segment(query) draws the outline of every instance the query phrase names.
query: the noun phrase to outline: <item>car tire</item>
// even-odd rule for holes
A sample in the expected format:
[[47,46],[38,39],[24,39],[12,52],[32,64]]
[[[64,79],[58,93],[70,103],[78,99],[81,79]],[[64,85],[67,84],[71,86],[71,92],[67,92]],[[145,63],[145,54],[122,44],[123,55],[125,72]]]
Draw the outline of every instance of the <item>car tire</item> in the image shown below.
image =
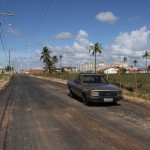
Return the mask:
[[71,98],[74,98],[74,94],[71,89],[70,90],[69,94]]
[[117,101],[115,101],[111,103],[114,105],[117,105]]
[[90,102],[87,98],[86,95],[83,94],[82,98],[83,102],[84,105],[89,106],[90,106]]

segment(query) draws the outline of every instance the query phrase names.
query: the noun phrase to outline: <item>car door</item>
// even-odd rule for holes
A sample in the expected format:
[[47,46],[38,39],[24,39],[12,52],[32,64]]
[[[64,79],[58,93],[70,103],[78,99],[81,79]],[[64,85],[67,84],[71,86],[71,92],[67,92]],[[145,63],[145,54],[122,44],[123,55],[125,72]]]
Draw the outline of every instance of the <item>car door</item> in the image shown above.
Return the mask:
[[74,85],[72,87],[72,92],[76,95],[78,96],[78,86],[80,82],[80,76],[78,75],[74,81]]
[[76,86],[76,95],[79,95],[77,96],[82,97],[83,85],[82,80],[82,76],[79,76],[78,79]]

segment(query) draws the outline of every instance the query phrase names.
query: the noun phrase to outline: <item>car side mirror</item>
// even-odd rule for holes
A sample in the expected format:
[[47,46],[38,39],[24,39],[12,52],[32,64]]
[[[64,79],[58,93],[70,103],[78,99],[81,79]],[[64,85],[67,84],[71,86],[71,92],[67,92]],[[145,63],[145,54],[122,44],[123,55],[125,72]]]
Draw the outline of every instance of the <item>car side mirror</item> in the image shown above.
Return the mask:
[[75,82],[79,84],[80,82],[80,80],[75,80]]

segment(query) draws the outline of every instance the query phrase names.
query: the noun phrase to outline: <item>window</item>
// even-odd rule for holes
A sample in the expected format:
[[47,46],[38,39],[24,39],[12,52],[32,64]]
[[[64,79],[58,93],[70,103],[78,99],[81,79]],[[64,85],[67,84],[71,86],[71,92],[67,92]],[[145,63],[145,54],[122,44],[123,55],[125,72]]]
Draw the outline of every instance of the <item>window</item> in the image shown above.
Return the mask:
[[103,76],[97,75],[84,75],[83,78],[83,83],[97,83],[104,84],[108,84],[108,82]]

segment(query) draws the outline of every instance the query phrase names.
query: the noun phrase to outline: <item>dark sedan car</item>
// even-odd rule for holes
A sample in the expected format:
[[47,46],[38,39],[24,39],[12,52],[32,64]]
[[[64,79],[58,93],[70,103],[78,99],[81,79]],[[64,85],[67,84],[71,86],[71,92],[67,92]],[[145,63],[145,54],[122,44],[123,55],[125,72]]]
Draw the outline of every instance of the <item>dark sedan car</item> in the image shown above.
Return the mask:
[[75,95],[82,98],[85,105],[89,105],[92,102],[111,102],[115,103],[120,100],[123,99],[122,92],[122,91],[120,88],[110,84],[108,82],[102,75],[98,74],[85,74],[81,73],[83,74],[78,74],[75,80],[68,80],[67,83],[68,87],[70,91],[70,96],[72,97]]

